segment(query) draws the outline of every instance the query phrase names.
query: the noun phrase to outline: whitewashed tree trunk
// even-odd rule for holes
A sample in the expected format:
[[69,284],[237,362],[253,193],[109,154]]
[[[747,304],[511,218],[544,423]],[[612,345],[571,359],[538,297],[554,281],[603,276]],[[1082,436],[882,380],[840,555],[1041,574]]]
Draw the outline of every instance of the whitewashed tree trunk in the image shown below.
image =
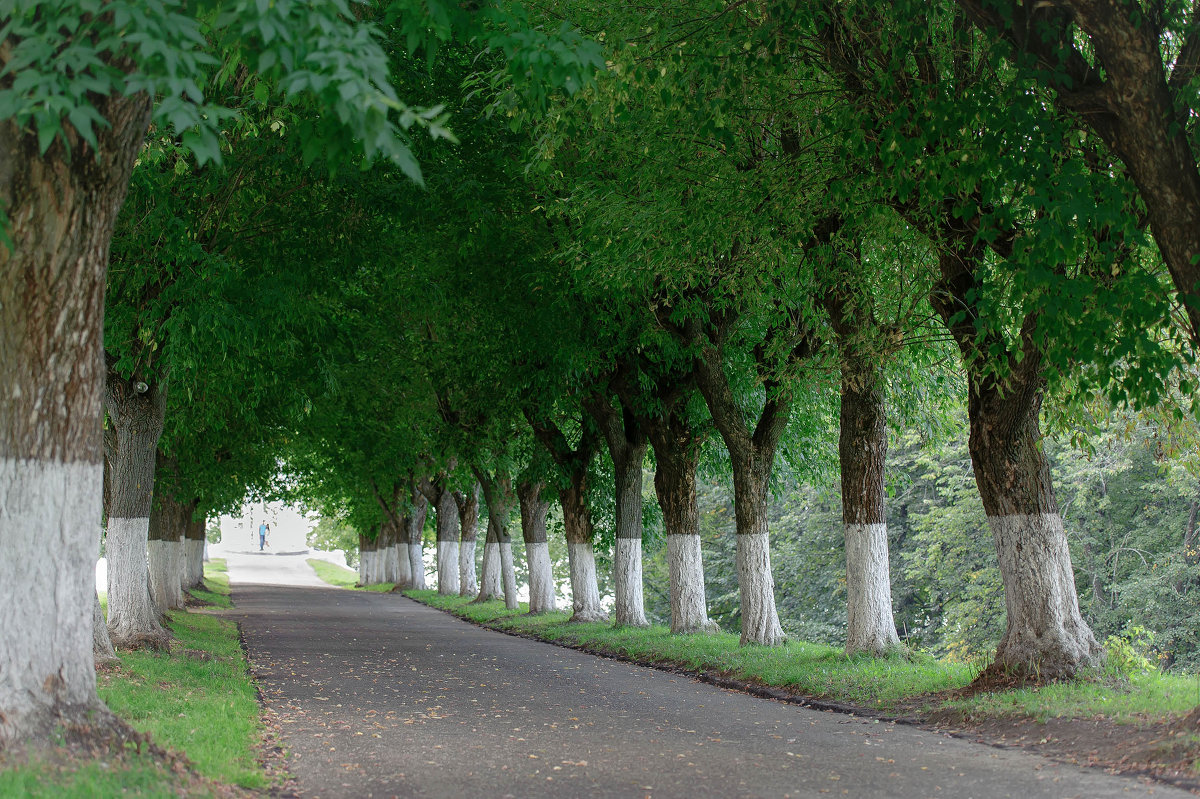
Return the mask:
[[427,589],[425,567],[423,559],[423,533],[429,501],[419,491],[414,483],[411,489],[411,494],[414,511],[408,518],[409,526],[408,549],[412,586],[413,590],[423,590]]
[[195,519],[195,503],[193,503],[185,530],[183,558],[182,585],[184,589],[189,589],[203,586],[205,552],[206,518],[202,515]]
[[671,633],[682,634],[717,631],[717,625],[708,618],[696,491],[696,473],[702,436],[673,408],[665,417],[647,419],[645,424],[654,447],[656,466],[654,481],[657,497],[662,512],[667,541]]
[[522,534],[525,545],[529,582],[529,613],[534,614],[555,611],[555,591],[552,567],[547,540],[546,521],[550,504],[540,496],[546,485],[539,481],[523,481],[517,489],[521,512]]
[[34,125],[0,119],[0,206],[7,216],[9,245],[0,247],[0,494],[0,628],[0,749],[53,744],[56,729],[66,724],[99,736],[120,724],[96,696],[92,628],[98,526],[101,520],[102,472],[103,322],[106,269],[112,232],[151,113],[150,99],[143,94],[131,98],[111,96],[92,98],[105,124],[96,124],[97,146],[89,146],[65,119],[61,138],[41,148]]
[[369,556],[368,554],[371,543],[364,534],[359,533],[359,540],[358,585],[368,585]]
[[594,533],[590,513],[585,503],[586,468],[573,472],[571,485],[561,490],[559,496],[563,512],[565,536],[567,541],[568,556],[572,593],[572,622],[600,622],[608,620],[609,615],[602,605],[598,589],[597,571],[592,540]]
[[102,665],[116,661],[117,657],[109,636],[98,593],[93,591],[94,598],[93,621],[93,649],[96,666]]
[[479,485],[476,481],[469,492],[452,492],[459,514],[460,538],[459,561],[459,596],[475,596],[479,590],[476,573],[476,546],[479,510]]
[[[886,518],[885,466],[887,447],[887,430],[881,368],[877,361],[855,358],[843,342],[839,450],[847,574],[847,654],[864,653],[880,657],[901,647],[892,612]],[[857,330],[843,309],[843,317],[831,312],[835,328],[849,340]]]
[[442,595],[457,596],[460,590],[459,535],[459,513],[454,494],[444,485],[444,476],[433,482],[426,480],[422,481],[421,489],[433,506],[435,511],[436,545],[438,593]]
[[111,424],[110,432],[105,438],[109,483],[108,532],[106,546],[108,565],[108,624],[114,645],[120,648],[166,647],[170,636],[159,622],[160,612],[151,598],[147,553],[148,535],[155,473],[157,443],[163,428],[166,398],[165,387],[124,378],[110,369],[106,378],[105,405]]
[[648,447],[647,437],[630,414],[620,412],[606,400],[587,401],[587,408],[595,420],[606,440],[614,466],[616,490],[616,548],[614,560],[615,625],[648,627],[644,611],[642,575],[642,501],[641,492],[644,462]]
[[501,542],[499,546],[500,552],[501,570],[505,603],[507,609],[514,610],[519,608],[518,591],[515,574],[515,570],[512,552],[511,540]]
[[[503,585],[501,575],[500,543],[485,539],[485,543],[479,593],[475,601],[486,601],[503,598]],[[490,530],[487,537],[491,538]]]
[[[147,548],[148,569],[151,593],[160,616],[169,610],[183,607],[183,594],[180,576],[181,564],[181,538],[185,525],[185,515],[189,510],[164,491],[155,503],[150,515]],[[165,470],[160,455],[159,475]]]

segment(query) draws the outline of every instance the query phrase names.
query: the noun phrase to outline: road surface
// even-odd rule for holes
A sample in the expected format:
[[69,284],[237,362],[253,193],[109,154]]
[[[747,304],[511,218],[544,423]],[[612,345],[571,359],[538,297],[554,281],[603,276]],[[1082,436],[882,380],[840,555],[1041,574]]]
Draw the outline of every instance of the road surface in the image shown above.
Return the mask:
[[[682,677],[485,630],[400,596],[319,587],[299,557],[247,555],[229,558],[236,609],[253,667],[266,701],[278,715],[290,768],[304,797],[678,797],[688,799],[743,797],[1040,797],[1193,797],[1182,790],[1055,763],[1021,751],[996,749],[905,726],[816,711],[723,690]],[[304,586],[279,584],[303,578]]]

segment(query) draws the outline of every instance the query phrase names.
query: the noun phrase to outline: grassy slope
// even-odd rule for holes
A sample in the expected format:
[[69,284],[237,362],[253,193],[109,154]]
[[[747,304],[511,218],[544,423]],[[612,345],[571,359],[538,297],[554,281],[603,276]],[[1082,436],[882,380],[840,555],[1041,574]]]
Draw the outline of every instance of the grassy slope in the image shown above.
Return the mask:
[[[172,612],[170,626],[176,638],[172,654],[141,652],[121,653],[121,665],[98,674],[99,694],[112,710],[139,731],[148,732],[156,745],[184,753],[200,775],[210,780],[252,788],[266,787],[268,781],[255,763],[260,733],[259,708],[234,623],[207,613]],[[165,797],[214,795],[213,789],[185,771],[170,769],[153,757],[129,751],[120,757],[109,755],[84,760],[65,752],[52,753],[50,761],[0,771],[0,797],[90,797],[113,796]],[[228,581],[222,561],[206,565],[206,590],[194,593],[220,607],[230,607]]]
[[[358,573],[327,561],[315,558],[310,558],[305,561],[312,567],[319,578],[336,587],[351,588],[356,588]],[[389,592],[394,584],[388,583],[365,586],[357,586],[358,590],[363,590],[375,592]]]
[[642,661],[719,673],[738,679],[784,688],[806,696],[829,699],[886,712],[956,708],[976,717],[1029,716],[1040,720],[1050,717],[1104,717],[1123,722],[1182,715],[1200,704],[1200,677],[1154,674],[1136,676],[1127,680],[1095,679],[1013,691],[981,694],[961,700],[922,699],[923,695],[965,686],[976,674],[967,666],[940,662],[923,655],[882,658],[847,657],[837,648],[794,641],[777,648],[741,647],[735,634],[673,636],[665,626],[617,629],[608,624],[571,624],[563,612],[526,617],[524,605],[520,611],[507,611],[500,601],[472,605],[468,598],[439,596],[435,591],[413,591],[405,595],[476,622],[608,654],[622,655]]

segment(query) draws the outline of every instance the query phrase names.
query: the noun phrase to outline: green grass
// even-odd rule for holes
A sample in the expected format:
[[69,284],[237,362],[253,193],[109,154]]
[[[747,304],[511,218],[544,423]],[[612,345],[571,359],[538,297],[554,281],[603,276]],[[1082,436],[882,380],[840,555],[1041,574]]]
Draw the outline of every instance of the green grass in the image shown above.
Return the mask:
[[737,679],[783,688],[809,697],[830,699],[884,712],[904,712],[949,709],[980,717],[1026,716],[1041,720],[1051,717],[1109,718],[1119,722],[1134,722],[1183,715],[1200,703],[1200,677],[1154,674],[1136,676],[1128,680],[1090,678],[1013,691],[979,694],[969,699],[950,700],[928,695],[968,685],[978,671],[975,667],[938,661],[926,655],[894,655],[886,658],[850,657],[834,647],[793,641],[779,647],[741,647],[737,636],[729,634],[674,636],[661,624],[645,628],[617,628],[605,623],[571,624],[565,612],[528,616],[526,607],[508,611],[500,601],[472,604],[470,598],[439,596],[436,591],[409,591],[405,595],[476,622],[606,654],[620,655],[646,662],[720,674]]
[[[175,638],[171,654],[136,651],[120,653],[120,666],[98,673],[98,694],[116,714],[140,732],[148,732],[156,745],[183,753],[199,775],[209,780],[255,789],[267,788],[269,782],[256,763],[261,731],[256,695],[234,623],[207,612],[172,612],[169,623]],[[56,750],[47,758],[0,772],[0,796],[63,797],[137,796],[142,797],[212,796],[214,791],[191,774],[170,769],[152,757],[134,752],[83,760]],[[229,607],[229,588],[223,562],[215,561],[206,566],[206,590],[194,592],[220,607]]]
[[338,587],[375,592],[389,592],[394,587],[393,583],[376,584],[365,586],[357,586],[358,573],[321,559],[311,558],[306,561],[312,568],[319,578],[331,585]]

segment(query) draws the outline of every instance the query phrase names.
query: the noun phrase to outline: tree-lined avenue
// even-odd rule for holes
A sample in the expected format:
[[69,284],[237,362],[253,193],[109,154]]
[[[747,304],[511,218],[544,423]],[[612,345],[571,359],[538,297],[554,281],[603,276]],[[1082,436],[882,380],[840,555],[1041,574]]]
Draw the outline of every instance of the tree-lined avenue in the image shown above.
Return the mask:
[[720,689],[681,676],[634,666],[480,628],[393,594],[263,584],[279,557],[246,555],[229,558],[237,617],[266,704],[277,714],[289,767],[305,797],[632,797],[814,797],[832,795],[887,797],[1044,797],[1188,796],[1184,791],[1103,774],[895,724],[812,710]]

